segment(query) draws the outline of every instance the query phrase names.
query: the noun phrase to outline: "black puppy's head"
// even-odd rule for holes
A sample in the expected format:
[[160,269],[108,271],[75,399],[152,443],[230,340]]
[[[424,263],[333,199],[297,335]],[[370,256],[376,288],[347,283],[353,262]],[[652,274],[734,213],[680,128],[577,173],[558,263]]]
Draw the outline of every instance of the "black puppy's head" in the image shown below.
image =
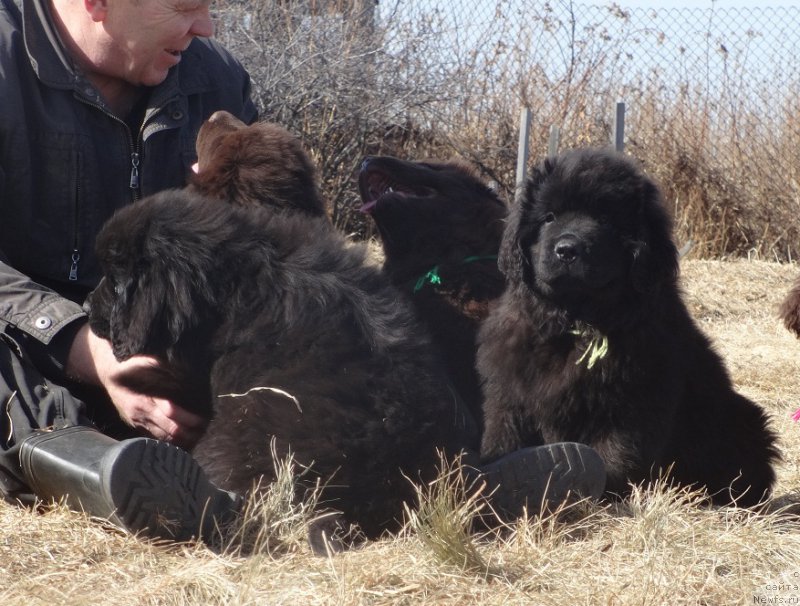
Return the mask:
[[413,272],[427,271],[432,266],[439,263],[458,260],[477,255],[497,255],[507,210],[506,205],[477,175],[475,170],[464,162],[456,160],[446,161],[411,162],[387,156],[367,157],[362,164],[359,176],[359,186],[362,202],[361,210],[371,216],[379,231],[388,267],[402,270],[404,265],[415,264],[407,270]]
[[156,194],[118,211],[103,227],[96,241],[96,249],[105,275],[86,303],[91,328],[98,335],[109,340],[118,359],[125,359],[138,354],[146,354],[168,359],[191,352],[191,343],[213,320],[218,312],[214,304],[234,267],[226,267],[221,247],[237,231],[237,225],[229,219],[237,209],[183,190],[172,190]]
[[674,281],[677,274],[677,254],[671,235],[671,224],[657,186],[628,158],[611,150],[581,149],[547,159],[536,168],[527,183],[525,191],[512,210],[502,244],[499,264],[510,285],[522,285],[563,308],[574,311],[604,303],[612,305],[633,295],[649,292],[665,281]]

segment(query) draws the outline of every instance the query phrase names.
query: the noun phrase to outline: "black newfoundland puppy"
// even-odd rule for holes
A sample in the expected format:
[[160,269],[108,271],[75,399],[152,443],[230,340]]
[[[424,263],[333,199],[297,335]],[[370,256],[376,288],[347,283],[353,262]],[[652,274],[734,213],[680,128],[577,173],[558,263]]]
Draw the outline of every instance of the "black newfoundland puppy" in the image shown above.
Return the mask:
[[488,314],[489,305],[503,292],[505,281],[497,266],[497,257],[508,207],[479,177],[474,168],[459,160],[414,162],[387,156],[371,156],[363,161],[359,175],[359,188],[363,204],[361,210],[371,216],[378,230],[384,253],[384,271],[396,287],[407,295],[431,335],[454,385],[477,420],[482,418],[482,395],[475,366],[476,338],[479,325]]
[[106,276],[88,300],[92,330],[110,340],[119,359],[146,353],[163,360],[178,385],[194,385],[194,408],[212,417],[208,430],[194,450],[195,457],[216,485],[245,494],[260,477],[267,483],[275,477],[270,445],[273,437],[279,458],[292,453],[297,462],[309,470],[301,478],[310,485],[322,481],[324,504],[358,525],[369,538],[398,526],[404,501],[414,502],[412,481],[426,481],[434,477],[439,460],[437,447],[452,456],[476,439],[475,429],[433,357],[430,340],[402,299],[378,269],[365,263],[366,247],[347,244],[324,216],[313,220],[305,213],[281,213],[263,206],[234,206],[184,189],[160,193],[119,211],[103,228],[96,244]]
[[623,156],[604,150],[579,150],[546,160],[533,173],[520,200],[511,212],[501,248],[500,267],[507,277],[508,288],[484,324],[479,337],[478,365],[485,387],[485,427],[481,455],[490,459],[526,445],[568,440],[586,443],[598,450],[607,465],[609,493],[624,495],[632,484],[667,475],[680,484],[706,487],[713,503],[749,506],[767,498],[776,477],[772,466],[780,457],[765,414],[757,405],[735,392],[722,361],[690,316],[677,285],[678,262],[669,220],[656,185]]

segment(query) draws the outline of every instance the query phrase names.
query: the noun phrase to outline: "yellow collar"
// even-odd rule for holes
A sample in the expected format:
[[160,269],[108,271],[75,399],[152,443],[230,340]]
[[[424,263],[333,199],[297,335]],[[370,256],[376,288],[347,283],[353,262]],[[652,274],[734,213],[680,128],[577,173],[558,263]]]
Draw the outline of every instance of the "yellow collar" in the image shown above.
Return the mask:
[[576,362],[576,366],[586,361],[587,369],[592,369],[595,364],[600,360],[604,359],[609,354],[609,341],[607,336],[599,333],[590,327],[579,327],[577,326],[568,332],[573,335],[580,337],[589,337],[590,339],[588,346],[580,358]]

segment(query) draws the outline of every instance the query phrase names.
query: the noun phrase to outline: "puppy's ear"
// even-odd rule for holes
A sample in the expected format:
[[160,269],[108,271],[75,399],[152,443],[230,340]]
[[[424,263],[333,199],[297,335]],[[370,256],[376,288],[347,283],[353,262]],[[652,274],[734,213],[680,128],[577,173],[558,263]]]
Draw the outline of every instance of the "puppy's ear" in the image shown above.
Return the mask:
[[631,276],[634,287],[638,292],[645,292],[654,288],[661,284],[676,281],[679,269],[677,249],[673,240],[671,219],[666,211],[662,196],[656,184],[648,178],[643,177],[637,223],[638,231],[636,238],[631,244],[632,261]]
[[126,359],[134,355],[154,353],[157,348],[156,341],[164,338],[164,327],[158,325],[158,320],[163,314],[161,308],[165,298],[138,293],[139,283],[144,281],[141,276],[129,276],[125,282],[114,285],[112,299],[108,317],[108,337],[111,342],[115,356],[119,359]]
[[532,270],[529,259],[526,253],[524,242],[526,238],[524,233],[530,226],[533,220],[531,213],[539,198],[542,185],[555,169],[556,163],[555,158],[548,158],[534,168],[524,187],[511,206],[501,242],[498,258],[498,267],[505,276],[508,283],[512,285],[529,278]]
[[204,258],[201,250],[198,257],[184,251],[184,255],[170,254],[165,250],[162,257],[149,257],[146,263],[138,264],[131,275],[126,276],[125,282],[116,284],[108,321],[110,337],[115,355],[121,360],[137,354],[146,354],[171,357],[175,347],[192,336],[197,328],[207,320],[210,308],[211,286],[206,277],[205,269],[198,266],[197,261]]
[[239,130],[216,137],[213,141],[214,145],[213,149],[205,149],[199,160],[199,171],[190,178],[190,187],[202,194],[210,197],[230,202],[235,200],[240,183],[239,173],[240,169],[240,155]]

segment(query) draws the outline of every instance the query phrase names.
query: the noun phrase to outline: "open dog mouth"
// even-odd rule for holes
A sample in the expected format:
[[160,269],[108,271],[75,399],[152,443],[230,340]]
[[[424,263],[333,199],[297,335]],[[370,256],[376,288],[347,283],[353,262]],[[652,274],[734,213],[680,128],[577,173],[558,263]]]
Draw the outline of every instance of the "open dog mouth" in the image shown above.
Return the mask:
[[360,195],[363,203],[359,210],[364,213],[368,214],[372,212],[381,199],[391,195],[402,197],[430,197],[436,193],[432,188],[422,185],[410,185],[396,181],[389,175],[382,171],[373,169],[362,171],[359,180]]

